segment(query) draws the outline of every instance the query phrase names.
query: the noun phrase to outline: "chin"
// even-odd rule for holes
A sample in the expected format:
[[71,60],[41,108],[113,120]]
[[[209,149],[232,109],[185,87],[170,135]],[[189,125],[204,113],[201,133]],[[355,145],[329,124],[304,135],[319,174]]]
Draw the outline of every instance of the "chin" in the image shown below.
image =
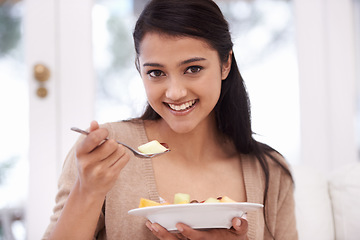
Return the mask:
[[185,123],[181,124],[182,123],[178,124],[169,124],[169,126],[173,132],[174,132],[178,134],[185,134],[190,132],[194,130],[195,126],[192,124],[183,124]]

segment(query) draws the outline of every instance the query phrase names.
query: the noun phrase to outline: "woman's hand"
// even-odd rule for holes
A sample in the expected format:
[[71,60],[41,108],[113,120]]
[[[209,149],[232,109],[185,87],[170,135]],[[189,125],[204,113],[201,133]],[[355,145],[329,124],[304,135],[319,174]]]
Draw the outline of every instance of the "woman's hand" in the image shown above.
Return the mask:
[[124,147],[119,145],[113,140],[105,140],[108,135],[108,129],[100,128],[97,122],[93,121],[91,124],[89,134],[80,142],[76,148],[76,159],[78,171],[78,178],[66,201],[61,214],[53,230],[49,239],[92,239],[97,225],[105,197],[108,192],[114,185],[122,169],[129,160],[129,156]]
[[79,176],[80,189],[88,194],[96,194],[94,195],[104,197],[107,193],[114,185],[123,167],[126,165],[130,158],[126,149],[122,146],[116,143],[116,141],[111,139],[104,141],[108,135],[108,130],[104,128],[99,128],[98,122],[92,121],[90,128],[89,133],[77,147],[76,154]]
[[232,228],[228,229],[214,229],[203,231],[205,230],[195,230],[184,224],[180,223],[179,222],[176,226],[180,233],[176,234],[168,232],[167,230],[160,225],[156,223],[152,223],[149,221],[146,222],[146,226],[151,230],[153,234],[161,240],[177,240],[181,239],[202,240],[224,240],[222,239],[231,240],[248,240],[247,234],[248,228],[248,223],[246,219],[237,217],[232,219]]

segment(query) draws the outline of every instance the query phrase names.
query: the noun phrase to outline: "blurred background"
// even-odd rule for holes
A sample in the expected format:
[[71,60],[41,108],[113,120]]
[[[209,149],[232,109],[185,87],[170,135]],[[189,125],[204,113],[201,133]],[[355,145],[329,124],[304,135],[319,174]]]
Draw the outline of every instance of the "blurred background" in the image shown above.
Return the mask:
[[[100,122],[117,121],[140,115],[144,109],[146,98],[140,77],[134,65],[135,56],[133,48],[132,31],[137,18],[147,0],[0,0],[0,239],[40,239],[49,221],[56,191],[58,178],[64,158],[78,136],[68,130],[73,126],[86,128],[93,119]],[[234,52],[249,92],[252,109],[252,120],[255,137],[280,151],[291,165],[309,165],[326,174],[335,169],[358,160],[360,129],[359,122],[360,104],[360,0],[216,0],[229,22],[234,42]]]

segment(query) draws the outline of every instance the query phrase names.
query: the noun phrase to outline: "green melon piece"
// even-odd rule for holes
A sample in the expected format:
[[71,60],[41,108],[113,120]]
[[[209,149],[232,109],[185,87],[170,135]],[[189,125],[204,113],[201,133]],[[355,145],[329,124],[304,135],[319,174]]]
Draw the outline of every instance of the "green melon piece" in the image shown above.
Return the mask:
[[190,195],[188,194],[180,193],[176,193],[174,197],[174,204],[185,204],[190,203]]

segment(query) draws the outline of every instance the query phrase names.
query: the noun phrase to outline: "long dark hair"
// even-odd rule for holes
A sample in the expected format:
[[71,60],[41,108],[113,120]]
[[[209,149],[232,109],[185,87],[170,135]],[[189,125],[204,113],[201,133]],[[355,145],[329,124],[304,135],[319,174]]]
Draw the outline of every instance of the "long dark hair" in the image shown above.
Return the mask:
[[[233,46],[228,24],[218,6],[211,0],[152,0],[147,5],[139,17],[133,35],[136,53],[139,57],[139,50],[141,41],[147,32],[154,32],[174,36],[185,36],[201,38],[217,51],[220,59],[223,63],[229,59]],[[221,92],[220,97],[214,109],[216,117],[218,129],[228,138],[233,142],[238,152],[244,154],[253,154],[259,162],[265,175],[264,207],[264,218],[269,182],[269,166],[266,159],[269,158],[275,161],[291,178],[291,174],[287,167],[280,162],[273,154],[275,150],[265,144],[256,141],[253,137],[253,132],[251,126],[251,120],[250,103],[243,79],[238,68],[234,53],[231,54],[232,62],[231,69],[227,77],[222,83]],[[161,118],[148,103],[144,114],[139,118],[145,120],[156,120]],[[265,217],[265,223],[267,227],[267,222]]]

